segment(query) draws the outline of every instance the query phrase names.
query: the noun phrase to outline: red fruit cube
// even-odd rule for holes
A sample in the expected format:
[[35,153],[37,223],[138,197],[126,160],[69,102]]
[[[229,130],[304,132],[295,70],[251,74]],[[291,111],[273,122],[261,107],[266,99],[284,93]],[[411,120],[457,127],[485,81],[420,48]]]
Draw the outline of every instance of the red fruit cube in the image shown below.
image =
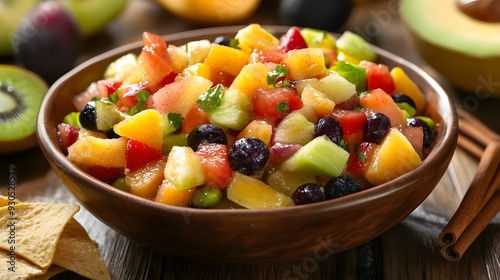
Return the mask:
[[122,176],[123,176],[124,173],[123,168],[110,167],[96,166],[89,166],[81,168],[85,171],[85,172],[94,177],[104,182],[108,183],[112,183]]
[[388,94],[393,94],[395,90],[395,86],[394,82],[387,65],[374,63],[374,62],[365,61],[361,61],[359,65],[363,67],[367,70],[367,90],[373,90],[378,88],[384,90]]
[[277,49],[287,52],[290,50],[297,49],[303,49],[308,47],[307,44],[302,36],[299,28],[294,26],[295,27],[291,27],[281,39]]
[[133,139],[128,139],[126,147],[126,169],[133,172],[143,167],[148,163],[152,161],[157,160],[165,156],[163,152],[149,146],[137,140]]
[[208,185],[219,189],[223,189],[227,187],[231,179],[232,171],[229,163],[228,154],[228,150],[226,145],[215,143],[208,143],[199,145],[196,153],[201,156],[202,169],[206,179],[206,185]]
[[68,153],[67,152],[68,147],[72,145],[72,144],[78,140],[79,134],[80,129],[78,127],[64,123],[60,123],[58,126],[58,134],[60,146],[64,153]]
[[297,92],[292,87],[281,87],[283,88],[262,89],[258,89],[256,93],[252,98],[253,109],[255,118],[261,120],[265,120],[269,123],[274,124],[279,120],[283,118],[290,113],[295,110],[302,108],[303,104],[301,99]]
[[363,142],[354,148],[354,152],[351,153],[346,166],[346,171],[351,175],[358,178],[362,178],[369,163],[374,154],[376,148],[378,144],[370,142]]

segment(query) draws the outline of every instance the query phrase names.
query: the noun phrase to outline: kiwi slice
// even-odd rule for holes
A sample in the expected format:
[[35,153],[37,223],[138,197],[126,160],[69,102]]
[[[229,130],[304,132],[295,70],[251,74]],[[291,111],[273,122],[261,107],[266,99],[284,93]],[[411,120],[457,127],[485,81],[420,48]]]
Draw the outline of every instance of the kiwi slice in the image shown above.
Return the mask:
[[0,154],[8,154],[34,147],[37,143],[35,134],[36,128],[36,120],[40,106],[47,91],[48,87],[44,80],[34,73],[16,66],[10,65],[0,65]]

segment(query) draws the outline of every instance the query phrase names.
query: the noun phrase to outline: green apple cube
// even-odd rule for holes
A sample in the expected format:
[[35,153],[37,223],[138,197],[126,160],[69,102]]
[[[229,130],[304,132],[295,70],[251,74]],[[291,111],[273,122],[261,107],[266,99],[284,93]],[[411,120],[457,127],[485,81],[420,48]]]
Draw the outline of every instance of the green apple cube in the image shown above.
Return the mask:
[[312,174],[317,176],[338,177],[343,170],[349,157],[349,153],[329,139],[326,135],[315,137],[313,140],[302,147],[293,155],[288,159],[282,163],[281,168],[282,170],[290,172],[296,172],[308,174]]
[[172,183],[176,188],[180,190],[192,188],[204,184],[206,180],[203,171],[201,163],[201,158],[189,147],[173,146],[170,152],[164,172],[165,179]]
[[305,88],[308,85],[323,93],[327,98],[333,101],[338,104],[344,101],[348,100],[356,94],[357,94],[355,85],[343,77],[337,72],[331,71],[326,77],[319,79],[314,78],[306,79],[297,82],[296,86],[298,94],[301,94]]

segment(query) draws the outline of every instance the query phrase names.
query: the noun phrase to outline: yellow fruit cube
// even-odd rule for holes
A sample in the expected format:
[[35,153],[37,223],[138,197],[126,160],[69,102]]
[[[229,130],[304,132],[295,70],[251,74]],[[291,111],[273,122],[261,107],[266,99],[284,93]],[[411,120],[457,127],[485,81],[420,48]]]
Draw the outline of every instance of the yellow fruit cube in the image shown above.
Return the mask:
[[290,206],[294,205],[293,200],[286,195],[277,191],[268,185],[258,179],[242,174],[238,172],[234,172],[231,180],[227,189],[227,195],[228,199],[246,208],[251,209],[276,208]]
[[194,188],[181,190],[175,187],[172,183],[167,180],[163,180],[163,181],[158,190],[155,200],[157,202],[173,206],[188,206],[191,200],[195,190]]
[[137,140],[158,150],[162,150],[163,136],[162,126],[163,118],[159,112],[153,109],[146,109],[116,124],[113,128],[115,133],[123,137]]
[[148,163],[145,167],[132,172],[127,172],[125,175],[125,181],[127,186],[129,187],[130,193],[148,199],[154,199],[161,184],[164,178],[164,171],[166,163],[166,157]]
[[396,128],[391,128],[388,134],[376,149],[372,160],[369,164],[365,173],[365,178],[373,185],[378,185],[387,182],[415,169],[422,162],[420,157],[406,137]]
[[74,163],[90,166],[99,166],[111,168],[115,167],[120,168],[125,167],[125,163],[126,139],[121,138],[113,139],[104,139],[91,136],[85,136],[87,137],[80,138],[68,148],[68,159]]
[[180,74],[181,77],[198,76],[202,77],[208,80],[212,80],[212,72],[213,70],[208,66],[202,63],[197,63],[192,65],[191,65],[184,69]]
[[196,187],[204,184],[206,180],[203,170],[200,156],[193,151],[190,147],[180,146],[173,146],[170,152],[164,171],[164,175],[165,179],[172,183],[176,188],[182,190]]
[[322,92],[316,89],[309,85],[307,85],[302,92],[301,97],[304,106],[307,106],[312,108],[317,116],[321,118],[328,115],[331,115],[335,106],[335,102],[331,100]]
[[256,90],[260,88],[264,89],[268,88],[272,88],[272,85],[268,85],[267,80],[269,69],[262,63],[258,62],[245,65],[241,70],[232,83],[230,87],[236,89],[250,97],[251,97],[255,94]]
[[394,67],[390,73],[393,79],[395,86],[395,92],[400,92],[408,96],[415,102],[417,113],[417,115],[423,115],[427,104],[427,100],[422,92],[418,87],[407,75],[402,68],[398,67]]
[[276,49],[279,43],[279,39],[263,28],[258,24],[251,24],[246,27],[239,30],[235,36],[239,43],[239,48],[248,54],[252,53],[254,49],[265,50],[272,50]]
[[220,71],[229,74],[233,76],[237,76],[241,69],[247,64],[250,56],[241,50],[234,48],[217,44],[213,44],[204,62],[203,63],[216,71]]
[[273,131],[273,126],[268,123],[264,121],[260,120],[254,120],[248,124],[237,136],[236,139],[238,139],[248,137],[253,137],[257,138],[261,140],[268,146],[270,146],[271,139]]
[[283,60],[283,63],[289,72],[288,74],[292,80],[300,80],[309,78],[322,77],[326,76],[329,72],[326,66],[324,54],[322,50],[317,48],[307,48],[305,49],[297,49],[287,52]]

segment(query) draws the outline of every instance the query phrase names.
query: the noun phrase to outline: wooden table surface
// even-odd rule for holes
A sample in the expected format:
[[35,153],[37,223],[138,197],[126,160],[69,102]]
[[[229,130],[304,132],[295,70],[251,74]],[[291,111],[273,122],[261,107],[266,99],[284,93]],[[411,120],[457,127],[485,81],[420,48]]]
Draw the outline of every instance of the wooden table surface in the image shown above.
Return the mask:
[[[205,265],[172,258],[141,246],[130,241],[105,225],[83,209],[76,215],[76,219],[85,227],[91,238],[95,240],[109,268],[113,279],[500,279],[500,214],[495,218],[469,249],[460,262],[447,262],[440,254],[437,236],[457,208],[474,175],[477,161],[458,148],[447,172],[428,199],[400,224],[369,243],[314,263],[303,261],[275,265],[241,266]],[[397,4],[397,0],[383,1],[359,1],[344,29],[354,30],[368,38],[374,43],[420,65],[438,80],[448,90],[458,106],[468,111],[496,131],[500,133],[499,115],[495,108],[500,108],[500,100],[488,99],[467,95],[451,87],[418,57],[412,50],[401,22],[393,7]],[[109,26],[103,34],[85,42],[80,58],[80,62],[97,54],[128,42],[140,40],[142,31],[150,31],[162,35],[197,28],[183,22],[164,11],[153,0],[131,0],[123,14]],[[28,151],[0,158],[0,191],[5,194],[7,186],[6,175],[9,166],[15,166],[17,179],[17,198],[23,201],[47,201],[77,203],[52,172],[40,150],[35,148]],[[277,15],[278,0],[264,0],[256,14],[248,21],[264,24],[283,24]],[[65,273],[53,279],[79,279],[75,274]],[[8,58],[1,58],[0,63],[15,63]]]

